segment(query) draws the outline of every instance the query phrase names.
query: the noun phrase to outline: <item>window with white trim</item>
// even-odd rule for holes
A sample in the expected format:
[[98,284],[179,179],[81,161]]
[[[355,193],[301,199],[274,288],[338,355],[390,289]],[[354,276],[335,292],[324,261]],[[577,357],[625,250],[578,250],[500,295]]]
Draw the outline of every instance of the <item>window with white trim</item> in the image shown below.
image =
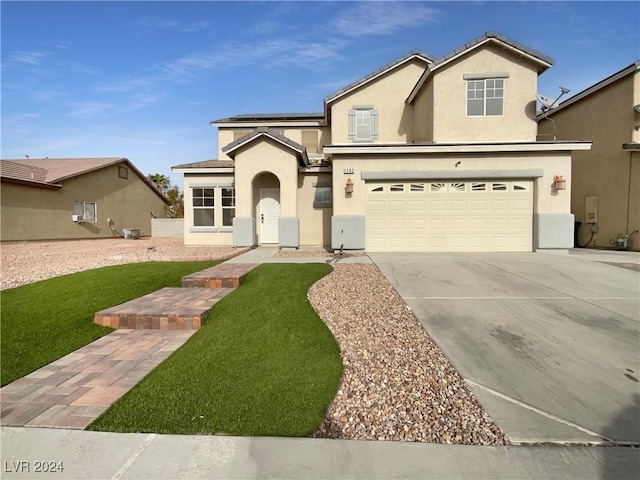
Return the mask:
[[355,142],[363,142],[376,140],[378,137],[378,111],[373,108],[373,106],[354,106],[353,109],[349,110],[348,129],[349,139]]
[[314,200],[314,207],[319,208],[332,206],[332,187],[325,185],[317,185],[315,189]]
[[214,198],[215,190],[214,188],[192,188],[193,223],[194,227],[215,227],[215,214],[214,210],[215,204]]
[[500,78],[481,79],[467,80],[467,116],[499,116],[503,115],[504,105],[504,79]]
[[235,191],[234,187],[229,186],[227,187],[222,187],[221,190],[222,221],[222,227],[233,227],[233,219],[235,216]]
[[73,201],[73,215],[77,218],[81,218],[81,221],[93,223],[97,222],[97,204],[93,202]]

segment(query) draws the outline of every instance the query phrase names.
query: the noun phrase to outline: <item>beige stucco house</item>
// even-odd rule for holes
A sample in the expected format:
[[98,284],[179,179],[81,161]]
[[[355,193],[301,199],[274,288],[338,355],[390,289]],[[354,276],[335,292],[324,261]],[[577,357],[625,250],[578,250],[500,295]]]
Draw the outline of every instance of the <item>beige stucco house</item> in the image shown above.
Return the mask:
[[67,239],[108,238],[122,234],[123,229],[139,230],[142,236],[151,234],[151,216],[166,217],[166,208],[169,202],[127,158],[49,158],[43,159],[22,159],[0,160],[1,200],[1,228],[0,237],[2,241],[52,240]]
[[571,179],[571,152],[590,149],[590,142],[566,141],[537,141],[536,103],[537,77],[552,65],[552,59],[497,33],[488,33],[438,59],[414,50],[325,98],[323,113],[263,114],[238,115],[211,122],[219,130],[217,160],[180,165],[172,169],[184,174],[185,208],[185,243],[244,246],[271,244],[286,248],[325,246],[335,250],[398,251],[532,251],[536,249],[565,249],[573,246],[574,218],[570,210],[570,188],[560,192],[553,188],[554,175]]
[[580,226],[578,233],[578,245],[599,248],[640,249],[640,133],[640,60],[579,93],[540,116],[539,127],[540,138],[565,139],[583,138],[593,140],[592,150],[575,152],[572,160],[571,210]]

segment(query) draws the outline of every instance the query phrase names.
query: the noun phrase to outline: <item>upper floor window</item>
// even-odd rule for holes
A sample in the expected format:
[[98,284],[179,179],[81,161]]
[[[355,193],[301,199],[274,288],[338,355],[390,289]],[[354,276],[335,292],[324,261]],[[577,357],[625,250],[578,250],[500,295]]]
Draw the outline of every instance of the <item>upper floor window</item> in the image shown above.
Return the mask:
[[352,110],[349,110],[349,116],[348,129],[349,139],[356,142],[361,142],[372,141],[378,138],[378,112],[371,106],[354,106]]
[[467,116],[498,116],[503,115],[504,105],[504,79],[500,78],[489,78],[485,79],[476,79],[467,81]]

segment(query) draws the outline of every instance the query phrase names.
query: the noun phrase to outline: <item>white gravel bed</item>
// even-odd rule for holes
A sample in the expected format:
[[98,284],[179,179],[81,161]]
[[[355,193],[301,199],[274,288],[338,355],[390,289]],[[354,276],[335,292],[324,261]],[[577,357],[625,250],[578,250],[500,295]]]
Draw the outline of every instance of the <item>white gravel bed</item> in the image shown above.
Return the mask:
[[0,274],[0,290],[11,288],[58,276],[96,268],[104,266],[151,261],[193,260],[200,259],[204,260],[226,258],[244,251],[230,247],[186,247],[181,239],[153,238],[144,238],[136,240],[115,239],[100,239],[2,244],[0,248],[1,263]]
[[374,264],[337,264],[334,271],[312,286],[308,294],[310,302],[330,329],[340,346],[344,367],[344,374],[336,396],[314,437],[383,440],[399,440],[450,444],[503,445],[507,443],[504,434],[492,421],[446,358],[420,325],[394,289]]

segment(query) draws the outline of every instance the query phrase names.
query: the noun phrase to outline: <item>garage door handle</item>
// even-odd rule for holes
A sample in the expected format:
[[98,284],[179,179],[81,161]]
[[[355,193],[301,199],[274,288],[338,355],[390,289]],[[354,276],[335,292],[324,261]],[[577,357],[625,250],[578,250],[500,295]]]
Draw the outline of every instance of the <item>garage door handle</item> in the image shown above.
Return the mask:
[[261,214],[261,223],[264,223],[264,214]]

